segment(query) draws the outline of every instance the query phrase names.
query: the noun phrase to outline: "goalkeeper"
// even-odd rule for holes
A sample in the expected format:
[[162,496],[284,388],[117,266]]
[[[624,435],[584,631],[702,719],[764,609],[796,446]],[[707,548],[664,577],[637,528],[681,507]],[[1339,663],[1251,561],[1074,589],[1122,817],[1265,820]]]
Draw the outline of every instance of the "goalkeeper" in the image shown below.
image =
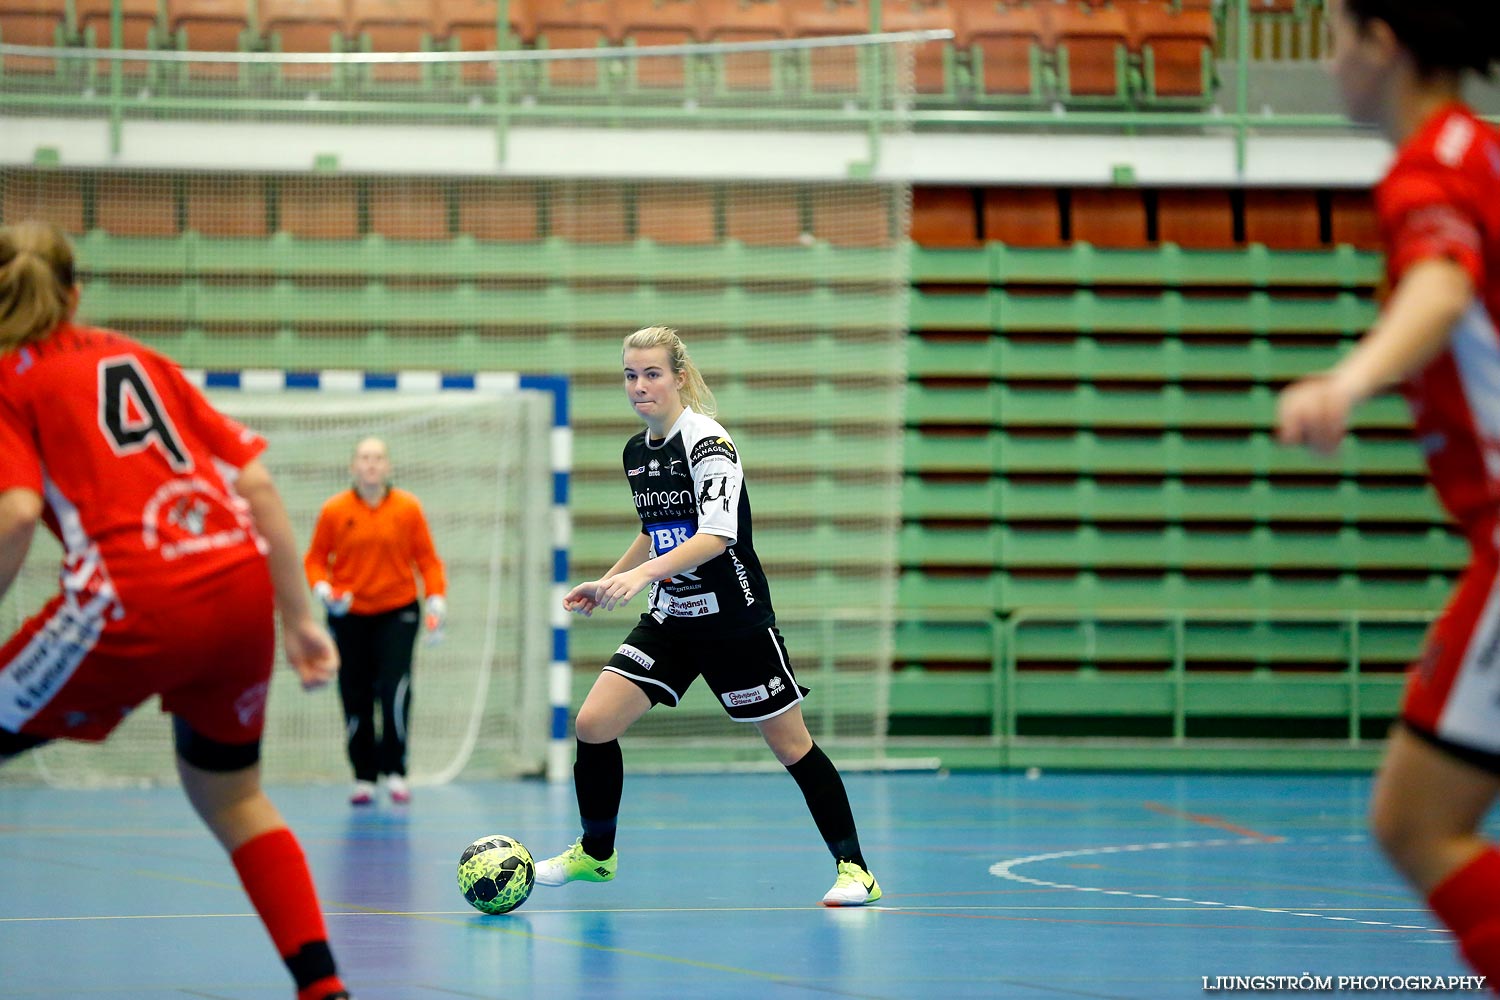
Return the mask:
[[[422,508],[414,494],[391,486],[392,467],[386,444],[371,436],[357,443],[350,466],[351,488],[330,498],[323,506],[304,563],[308,583],[323,601],[343,665],[338,680],[346,724],[347,753],[355,776],[352,805],[373,804],[378,780],[384,780],[392,801],[401,805],[411,799],[406,777],[413,649],[420,621],[432,643],[440,639],[447,615],[445,567],[436,553]],[[416,573],[421,575],[425,609],[417,601]],[[380,706],[380,736],[376,740],[375,709]]]

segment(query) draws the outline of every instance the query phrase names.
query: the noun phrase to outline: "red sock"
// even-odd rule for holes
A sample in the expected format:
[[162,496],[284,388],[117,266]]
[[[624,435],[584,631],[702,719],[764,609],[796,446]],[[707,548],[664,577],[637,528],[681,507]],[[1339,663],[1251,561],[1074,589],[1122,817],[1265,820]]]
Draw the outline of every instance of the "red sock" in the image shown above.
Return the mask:
[[257,836],[234,851],[231,858],[246,891],[298,987],[298,1000],[323,1000],[344,990],[336,971],[314,885],[302,851],[292,832],[284,827]]
[[1429,904],[1437,915],[1457,937],[1462,954],[1476,972],[1487,977],[1486,985],[1492,990],[1500,988],[1500,852],[1491,846],[1445,879],[1430,895]]

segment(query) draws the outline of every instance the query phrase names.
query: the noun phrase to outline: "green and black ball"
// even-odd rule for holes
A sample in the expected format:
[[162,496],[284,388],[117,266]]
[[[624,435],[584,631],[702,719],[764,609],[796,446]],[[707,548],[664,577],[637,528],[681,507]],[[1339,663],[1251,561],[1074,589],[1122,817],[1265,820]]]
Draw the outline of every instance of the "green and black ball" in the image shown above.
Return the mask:
[[533,859],[524,845],[510,837],[491,835],[475,841],[462,852],[457,869],[458,885],[466,900],[476,909],[487,914],[502,914],[515,909],[527,901],[535,882],[535,869]]

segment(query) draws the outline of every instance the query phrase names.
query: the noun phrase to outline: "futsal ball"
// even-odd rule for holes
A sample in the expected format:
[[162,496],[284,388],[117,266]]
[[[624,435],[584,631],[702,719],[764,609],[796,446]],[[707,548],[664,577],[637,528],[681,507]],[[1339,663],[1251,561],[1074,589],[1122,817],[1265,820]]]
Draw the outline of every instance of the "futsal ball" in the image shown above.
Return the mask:
[[510,837],[491,835],[475,841],[462,852],[457,869],[458,885],[466,900],[476,909],[487,914],[502,914],[515,909],[526,901],[535,885],[535,870],[533,860],[525,846]]

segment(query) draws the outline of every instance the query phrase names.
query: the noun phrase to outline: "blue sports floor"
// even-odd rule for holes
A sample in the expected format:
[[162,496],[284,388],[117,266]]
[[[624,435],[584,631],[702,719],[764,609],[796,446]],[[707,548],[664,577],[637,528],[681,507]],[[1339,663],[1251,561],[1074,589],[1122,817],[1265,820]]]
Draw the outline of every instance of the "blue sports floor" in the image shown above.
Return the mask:
[[[865,851],[886,892],[878,908],[833,910],[816,905],[834,872],[793,781],[785,775],[627,777],[619,876],[613,883],[538,887],[524,907],[505,917],[481,917],[457,893],[454,871],[461,848],[484,833],[515,835],[541,857],[560,850],[577,835],[572,789],[529,781],[417,789],[413,805],[353,810],[338,787],[271,790],[305,844],[325,904],[331,939],[356,1000],[491,998],[626,1000],[769,998],[1132,998],[1204,997],[1203,976],[1453,976],[1466,974],[1447,936],[1375,853],[1362,824],[1370,779],[1346,776],[1107,775],[1060,774],[847,775]],[[243,898],[230,866],[174,790],[75,792],[0,788],[0,997],[289,1000],[291,983]]]

